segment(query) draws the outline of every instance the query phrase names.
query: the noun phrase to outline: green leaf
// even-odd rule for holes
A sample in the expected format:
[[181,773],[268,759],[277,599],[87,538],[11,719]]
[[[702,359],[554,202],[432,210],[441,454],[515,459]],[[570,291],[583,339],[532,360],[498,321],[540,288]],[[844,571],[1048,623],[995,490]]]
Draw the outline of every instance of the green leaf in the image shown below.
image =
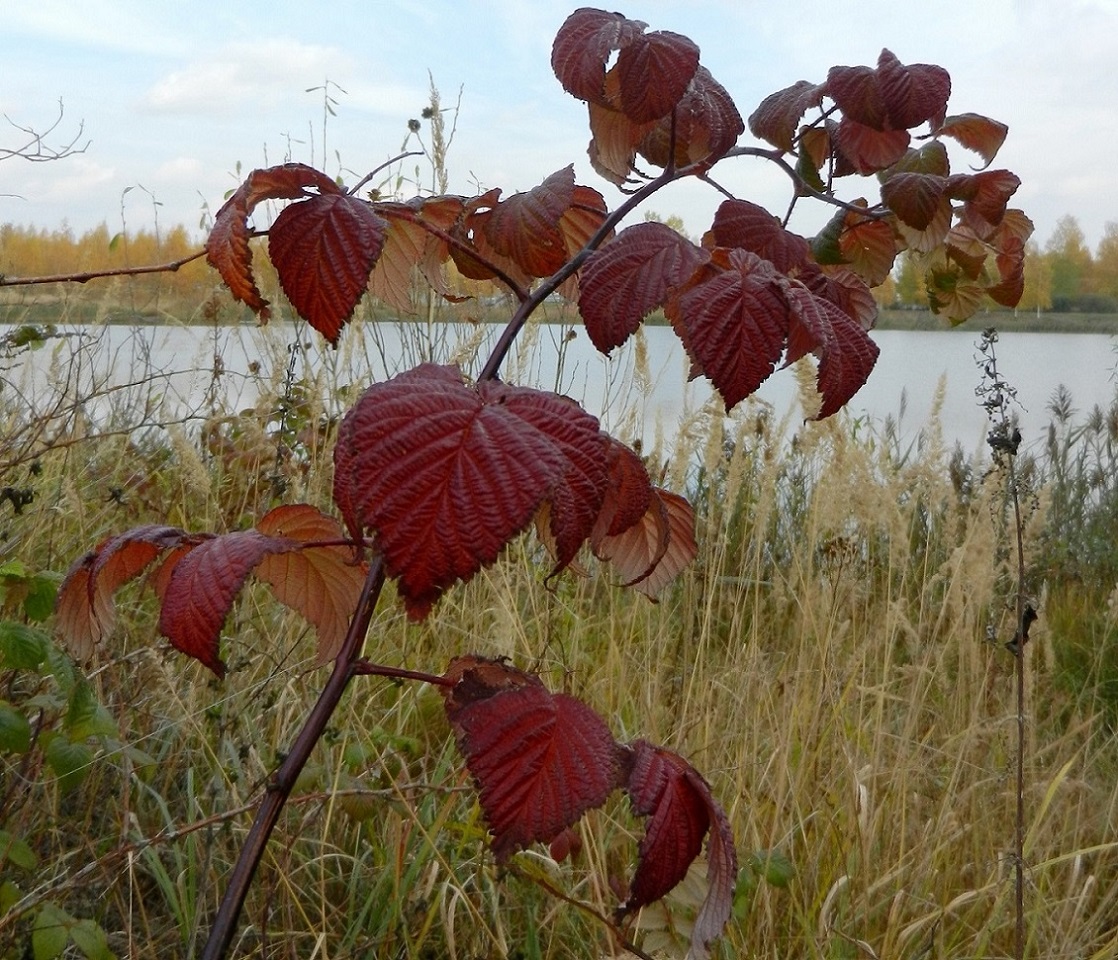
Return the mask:
[[34,924],[32,935],[32,948],[34,960],[53,960],[61,955],[69,942],[69,928],[73,921],[69,914],[53,903],[47,902],[40,908]]
[[846,260],[841,251],[840,240],[845,224],[846,211],[840,210],[811,241],[811,246],[813,259],[819,264],[844,264]]
[[104,706],[100,704],[91,685],[83,678],[76,683],[70,698],[64,725],[71,740],[80,741],[92,736],[114,737],[118,735],[118,728],[116,722]]
[[49,644],[47,652],[47,667],[46,672],[54,676],[59,686],[64,692],[69,693],[74,687],[76,680],[76,676],[74,664],[70,656],[54,644]]
[[74,943],[88,960],[115,960],[115,956],[109,948],[106,934],[102,928],[94,921],[90,919],[81,919],[71,927],[70,934]]
[[29,571],[26,565],[21,561],[17,559],[13,559],[0,564],[0,577],[7,579],[12,578],[20,580],[27,578]]
[[0,830],[0,863],[9,862],[15,866],[27,871],[34,871],[38,865],[38,857],[26,842],[4,830]]
[[6,702],[0,700],[0,754],[9,753],[24,754],[30,749],[31,735],[31,728],[28,720],[22,713]]
[[45,621],[54,611],[57,594],[61,579],[60,575],[52,572],[35,574],[28,582],[28,593],[24,600],[24,610],[30,620],[37,622]]
[[37,670],[47,657],[51,644],[47,635],[41,629],[12,621],[0,621],[0,665],[8,669],[25,670]]
[[6,880],[0,883],[0,915],[6,914],[22,897],[22,892],[19,886],[14,881]]
[[748,861],[750,867],[758,873],[770,885],[782,889],[788,887],[796,874],[795,868],[788,856],[777,850],[761,850],[751,855]]
[[61,792],[69,792],[81,785],[89,773],[93,758],[93,751],[83,743],[73,743],[64,736],[56,735],[49,740],[45,752],[47,762],[58,778],[58,784]]

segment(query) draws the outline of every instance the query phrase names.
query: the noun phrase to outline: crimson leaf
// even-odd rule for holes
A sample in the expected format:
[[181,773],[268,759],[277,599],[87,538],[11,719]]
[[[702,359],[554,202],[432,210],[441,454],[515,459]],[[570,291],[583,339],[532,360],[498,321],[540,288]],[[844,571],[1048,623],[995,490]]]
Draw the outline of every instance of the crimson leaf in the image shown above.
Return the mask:
[[659,31],[637,37],[620,51],[617,62],[621,109],[629,119],[636,123],[644,123],[664,117],[672,111],[683,97],[699,66],[699,48],[687,37],[667,31]]
[[248,220],[258,203],[273,199],[299,199],[310,196],[340,193],[340,187],[325,174],[304,164],[290,163],[280,166],[253,170],[218,212],[205,246],[208,262],[217,269],[234,298],[245,303],[265,321],[269,318],[268,304],[256,286],[251,266],[252,254],[249,244]]
[[159,623],[160,632],[179,650],[197,659],[220,677],[224,676],[225,666],[219,655],[220,633],[233,602],[250,572],[269,554],[300,549],[298,542],[287,538],[268,536],[256,530],[243,530],[206,540],[177,561],[166,583]]
[[367,202],[347,194],[328,193],[286,207],[277,218],[269,233],[269,253],[284,291],[299,314],[335,346],[342,326],[352,314],[367,286],[369,275],[382,249],[388,225]]
[[606,62],[612,51],[625,47],[644,31],[646,23],[626,19],[623,15],[590,8],[580,8],[571,14],[558,30],[553,45],[551,61],[554,72],[566,91],[579,99],[590,102],[600,102],[603,95]]
[[481,806],[493,835],[492,848],[498,862],[504,862],[517,850],[537,841],[550,844],[587,811],[602,804],[611,792],[621,785],[620,748],[603,720],[590,707],[567,695],[550,693],[538,678],[498,661],[463,656],[450,664],[446,676],[454,685],[442,687],[447,715],[455,732],[457,743],[477,784]]
[[713,383],[729,410],[766,380],[783,354],[788,327],[788,308],[779,286],[781,278],[771,263],[748,251],[718,248],[712,254],[711,264],[697,271],[688,284],[669,298],[667,313],[696,365]]
[[747,201],[733,199],[724,201],[717,210],[709,234],[710,246],[733,247],[748,250],[771,262],[779,272],[786,273],[809,259],[810,247],[804,238],[785,229],[779,220],[763,207]]
[[456,367],[424,365],[369,388],[343,421],[335,451],[335,499],[352,534],[371,530],[413,618],[422,619],[444,590],[457,580],[465,581],[496,558],[509,540],[530,523],[538,506],[547,498],[563,526],[563,543],[589,536],[607,483],[607,445],[596,420],[570,400],[539,391],[489,381],[469,387]]
[[580,276],[579,308],[590,339],[598,350],[606,354],[626,341],[650,312],[664,304],[669,289],[686,281],[697,267],[709,259],[709,254],[664,224],[649,222],[628,227],[592,255],[583,267]]
[[689,867],[701,850],[704,836],[710,834],[707,846],[707,893],[692,931],[691,956],[708,957],[710,943],[720,935],[732,911],[737,869],[737,857],[727,816],[713,797],[708,784],[689,763],[676,754],[638,739],[629,745],[630,765],[626,787],[634,812],[647,818],[646,831],[639,848],[640,862],[621,913],[629,913],[664,896],[683,879]]

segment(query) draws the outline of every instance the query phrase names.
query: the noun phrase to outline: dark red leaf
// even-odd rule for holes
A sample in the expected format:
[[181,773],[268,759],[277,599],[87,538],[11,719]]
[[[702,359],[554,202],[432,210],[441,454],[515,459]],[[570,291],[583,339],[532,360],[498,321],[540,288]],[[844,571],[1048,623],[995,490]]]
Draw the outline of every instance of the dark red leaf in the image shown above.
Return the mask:
[[893,129],[911,129],[929,121],[933,131],[943,123],[951,87],[950,77],[947,71],[937,65],[921,64],[903,65],[890,50],[884,49],[879,58],[876,73],[889,124]]
[[699,47],[687,37],[666,31],[658,31],[636,37],[619,52],[617,63],[619,84],[620,106],[625,115],[636,124],[656,120],[669,114],[683,97],[699,65]]
[[808,265],[798,273],[798,279],[815,294],[836,305],[864,330],[871,330],[874,326],[879,312],[872,292],[863,278],[844,266],[830,266],[816,267]]
[[699,67],[675,113],[675,152],[671,154],[672,130],[671,116],[656,122],[640,141],[637,149],[649,162],[665,168],[671,159],[680,168],[695,165],[708,168],[735,145],[746,127],[730,95],[704,67]]
[[1015,308],[1024,292],[1024,241],[1016,236],[1006,238],[996,257],[996,265],[1000,281],[986,290],[989,297],[1002,306]]
[[592,255],[584,265],[580,274],[579,308],[590,339],[598,350],[606,354],[626,341],[648,314],[665,303],[669,289],[686,281],[698,266],[709,259],[709,254],[664,224],[649,222],[628,227]]
[[886,107],[876,72],[868,66],[834,66],[829,71],[824,93],[832,99],[842,112],[844,118],[878,131],[885,130],[887,118]]
[[952,198],[964,200],[963,222],[974,230],[981,238],[990,235],[1005,215],[1008,202],[1020,185],[1020,179],[1009,170],[992,170],[969,175],[955,175],[948,179],[948,193]]
[[611,13],[591,8],[580,8],[570,15],[559,29],[553,44],[551,60],[554,73],[566,91],[578,98],[590,102],[602,102],[604,87],[605,65],[612,51],[623,48],[642,34],[648,24],[627,19],[619,13]]
[[906,224],[916,230],[923,231],[931,224],[940,208],[940,203],[944,196],[947,181],[944,177],[919,173],[896,173],[888,178],[881,186],[881,200]]
[[[342,422],[335,454],[335,499],[351,531],[371,530],[413,618],[422,619],[444,590],[457,580],[468,580],[483,566],[493,562],[510,539],[529,524],[542,500],[551,499],[565,526],[578,526],[588,519],[583,537],[588,535],[605,490],[607,447],[596,420],[571,401],[548,393],[487,381],[475,388],[465,385],[457,368],[426,364],[368,389]],[[592,510],[582,497],[596,497]]]
[[865,330],[836,305],[812,293],[805,287],[794,283],[788,285],[786,292],[792,315],[787,363],[793,362],[810,351],[819,358],[817,385],[822,398],[821,407],[815,419],[825,419],[841,409],[867,381],[879,354],[879,348],[869,337]]
[[78,559],[70,568],[59,589],[56,605],[56,628],[67,649],[79,661],[89,660],[95,646],[110,633],[115,623],[114,593],[143,572],[157,557],[190,537],[178,528],[151,524],[138,527],[106,540],[95,550]]
[[779,288],[780,275],[770,262],[748,251],[719,249],[712,252],[712,262],[695,273],[683,289],[672,294],[667,306],[667,315],[681,335],[689,354],[701,372],[712,381],[729,410],[766,380],[783,354],[788,328],[788,307]]
[[800,120],[809,109],[820,107],[825,90],[824,86],[801,80],[791,86],[766,97],[748,119],[749,130],[756,136],[768,142],[785,152],[793,150],[795,136]]
[[265,535],[256,530],[244,530],[212,538],[196,546],[176,563],[166,584],[158,629],[177,649],[197,659],[220,677],[224,676],[225,666],[219,655],[220,633],[233,602],[249,574],[269,554],[297,550],[300,544],[293,540]]
[[708,957],[710,944],[721,934],[731,914],[737,873],[737,856],[728,819],[713,797],[708,784],[689,763],[675,753],[639,740],[630,743],[631,763],[626,788],[634,812],[647,818],[645,833],[639,848],[640,862],[621,912],[630,913],[664,896],[685,877],[689,867],[701,851],[704,835],[710,834],[707,844],[707,895],[701,907],[692,932],[691,957]]
[[342,326],[351,316],[369,281],[369,275],[382,249],[388,225],[367,202],[346,194],[335,193],[321,195],[287,207],[278,216],[269,233],[269,252],[285,293],[299,314],[335,346]]
[[541,185],[527,192],[515,194],[495,206],[485,221],[485,237],[497,253],[512,260],[532,277],[546,277],[557,271],[568,259],[566,239],[561,228],[562,218],[572,204],[575,189],[573,164],[548,177]]
[[627,446],[611,438],[608,451],[609,473],[608,484],[599,515],[591,536],[591,545],[596,548],[603,538],[621,534],[642,520],[651,505],[653,493],[650,478],[642,460]]
[[771,262],[779,272],[785,273],[806,261],[810,254],[810,246],[804,238],[785,229],[777,218],[759,205],[744,200],[726,200],[719,206],[704,244],[708,246],[733,247],[748,250]]
[[978,153],[985,161],[984,166],[989,166],[999,151],[1008,133],[1008,126],[995,120],[973,113],[946,117],[936,134],[950,136],[965,147]]
[[318,637],[317,664],[324,664],[337,656],[357,606],[367,573],[367,564],[356,561],[353,548],[343,545],[324,545],[343,538],[342,528],[336,519],[307,504],[291,504],[272,509],[257,522],[256,530],[270,536],[294,540],[302,546],[301,550],[268,554],[256,566],[256,577],[269,584],[278,601],[299,613],[315,627]]
[[257,313],[263,322],[268,319],[267,303],[256,286],[251,267],[252,255],[249,245],[250,230],[247,222],[259,202],[275,199],[299,199],[309,196],[341,193],[333,179],[313,168],[296,162],[290,164],[252,171],[239,188],[220,209],[206,242],[207,260],[219,273],[235,299],[242,301]]
[[604,721],[590,707],[567,695],[550,693],[537,678],[498,661],[467,657],[454,661],[445,675],[455,686],[443,689],[447,715],[479,791],[479,800],[493,835],[492,848],[499,863],[533,842],[551,843],[586,812],[598,806],[622,783],[619,748]]

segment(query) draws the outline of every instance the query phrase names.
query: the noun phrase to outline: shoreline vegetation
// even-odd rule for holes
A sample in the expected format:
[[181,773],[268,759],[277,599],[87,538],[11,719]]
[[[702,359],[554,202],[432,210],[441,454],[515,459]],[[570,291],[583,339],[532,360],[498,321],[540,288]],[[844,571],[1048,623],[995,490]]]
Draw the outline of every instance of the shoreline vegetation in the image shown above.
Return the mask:
[[[83,290],[54,293],[0,292],[0,326],[22,326],[103,324],[136,326],[172,324],[232,326],[259,322],[251,312],[235,305],[219,291],[187,309],[175,299],[154,299],[133,304],[124,299],[85,295]],[[935,332],[978,332],[992,325],[1005,335],[1020,332],[1118,335],[1118,313],[1112,313],[988,310],[954,327],[926,308],[882,308],[875,329]],[[433,319],[439,323],[506,323],[513,305],[498,297],[437,305]],[[540,313],[540,323],[579,324],[576,306],[558,300]],[[374,304],[364,306],[367,319],[424,324],[430,321],[421,311],[409,318]],[[644,322],[651,325],[666,325],[662,312],[657,311]],[[290,315],[288,306],[278,297],[277,319]]]

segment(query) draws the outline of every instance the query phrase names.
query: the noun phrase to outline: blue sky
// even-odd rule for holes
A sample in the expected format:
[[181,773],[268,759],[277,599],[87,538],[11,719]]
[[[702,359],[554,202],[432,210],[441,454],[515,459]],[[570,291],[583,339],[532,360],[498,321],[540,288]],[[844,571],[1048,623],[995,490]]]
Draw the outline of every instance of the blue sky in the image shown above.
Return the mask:
[[[447,106],[462,96],[457,132],[449,158],[452,192],[473,193],[482,188],[526,189],[574,160],[579,181],[600,188],[612,206],[621,196],[588,167],[585,106],[564,93],[549,68],[550,45],[556,29],[578,3],[549,0],[403,0],[396,2],[341,0],[322,5],[255,0],[181,3],[146,0],[0,0],[0,111],[17,124],[42,128],[52,121],[60,98],[66,111],[55,140],[68,139],[83,121],[87,152],[56,163],[0,162],[0,221],[82,231],[105,221],[110,231],[182,223],[196,231],[204,202],[215,212],[236,180],[235,171],[295,159],[338,171],[337,152],[350,183],[397,152],[408,124],[427,102],[429,69]],[[938,62],[953,75],[952,112],[980,112],[1010,124],[1010,137],[994,165],[1013,169],[1025,182],[1015,201],[1033,217],[1042,244],[1062,214],[1075,214],[1093,247],[1108,221],[1118,221],[1118,197],[1111,172],[1118,146],[1118,0],[924,0],[873,0],[844,4],[816,0],[615,0],[606,7],[691,37],[702,49],[702,60],[747,115],[765,95],[802,78],[821,82],[832,64],[873,64],[884,46],[905,62]],[[718,168],[718,179],[738,194],[782,213],[788,201],[787,181],[758,161],[738,160]],[[661,214],[681,214],[692,234],[701,232],[721,198],[699,183],[661,193],[651,205]],[[305,92],[328,79],[345,90],[327,124],[324,160],[322,94]],[[822,211],[801,216],[793,225],[809,233],[827,217]],[[0,146],[14,146],[21,134],[0,120]]]

